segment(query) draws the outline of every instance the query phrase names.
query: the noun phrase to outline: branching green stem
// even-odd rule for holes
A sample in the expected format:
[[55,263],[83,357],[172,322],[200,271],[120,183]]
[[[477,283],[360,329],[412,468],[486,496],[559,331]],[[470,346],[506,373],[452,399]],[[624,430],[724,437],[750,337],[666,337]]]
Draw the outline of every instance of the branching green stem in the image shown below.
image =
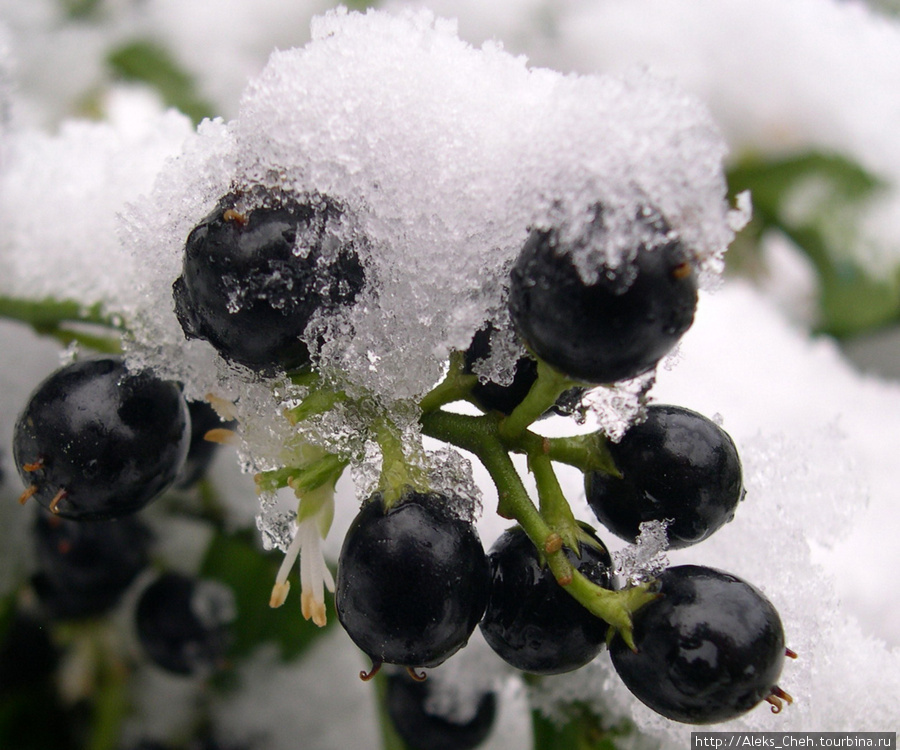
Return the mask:
[[443,381],[440,383],[421,400],[420,407],[424,414],[435,410],[446,404],[467,399],[472,389],[477,383],[477,375],[464,373],[464,352],[453,352],[450,357],[449,370]]
[[328,482],[335,483],[348,464],[347,460],[335,454],[328,454],[302,467],[290,466],[259,473],[254,478],[259,493],[276,491],[285,487],[291,487],[296,493],[300,494],[314,490],[324,485]]
[[615,464],[609,451],[608,442],[605,436],[597,431],[589,434],[567,437],[548,438],[549,449],[548,454],[551,460],[573,466],[584,472],[598,471],[616,477],[622,476]]
[[[498,512],[501,516],[516,520],[538,549],[542,551],[553,575],[566,591],[590,611],[615,628],[632,648],[631,619],[633,612],[656,597],[644,585],[617,591],[604,589],[591,582],[572,566],[561,547],[552,543],[553,530],[533,503],[510,456],[501,434],[499,421],[494,414],[475,417],[438,411],[422,415],[423,433],[473,453],[480,459],[492,477],[498,492]],[[556,497],[549,502],[556,503],[560,500]]]
[[348,399],[343,391],[334,391],[324,388],[314,388],[298,406],[285,410],[285,415],[291,424],[295,425],[313,416],[325,413],[331,410],[339,403]]
[[537,366],[537,378],[526,397],[500,424],[500,432],[503,438],[508,441],[514,440],[554,405],[561,394],[571,388],[575,387],[579,384],[538,359]]

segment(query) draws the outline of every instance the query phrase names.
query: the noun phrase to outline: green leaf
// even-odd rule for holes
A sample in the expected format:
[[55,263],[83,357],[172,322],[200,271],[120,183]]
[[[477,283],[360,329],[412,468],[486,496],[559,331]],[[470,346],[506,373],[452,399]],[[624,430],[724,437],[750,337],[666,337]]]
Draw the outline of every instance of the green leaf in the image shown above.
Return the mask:
[[781,159],[745,158],[728,171],[729,191],[733,195],[748,189],[752,194],[753,218],[739,238],[738,247],[757,246],[760,240],[769,231],[779,231],[808,256],[816,268],[820,283],[819,305],[820,317],[819,330],[838,337],[847,337],[885,325],[900,318],[900,269],[879,277],[865,267],[852,250],[858,243],[861,215],[868,201],[877,194],[883,183],[844,155],[810,152]]
[[161,96],[166,104],[176,108],[191,118],[196,123],[205,118],[214,117],[213,107],[198,94],[192,77],[179,66],[166,49],[151,40],[135,40],[113,50],[107,55],[107,62],[117,76],[125,80],[145,83],[153,87]]
[[[256,547],[251,533],[233,535],[217,534],[210,545],[201,569],[201,576],[220,581],[231,587],[234,592],[238,614],[233,626],[234,643],[232,649],[232,657],[245,656],[261,643],[276,642],[285,661],[296,658],[327,630],[303,619],[301,614],[299,585],[291,598],[279,610],[269,607],[269,598],[281,560],[281,554],[261,551]],[[330,603],[327,602],[329,627],[336,617]]]

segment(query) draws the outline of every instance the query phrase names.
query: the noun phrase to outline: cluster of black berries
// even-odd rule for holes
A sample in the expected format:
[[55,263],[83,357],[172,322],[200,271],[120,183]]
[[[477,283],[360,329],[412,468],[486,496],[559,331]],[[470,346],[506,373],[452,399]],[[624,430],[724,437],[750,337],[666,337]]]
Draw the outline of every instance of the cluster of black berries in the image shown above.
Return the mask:
[[[685,566],[665,570],[654,583],[658,597],[633,613],[633,648],[566,592],[549,570],[541,544],[518,525],[505,532],[486,556],[472,524],[453,511],[453,499],[425,489],[408,488],[389,503],[380,491],[370,497],[348,531],[340,556],[335,594],[338,617],[352,639],[373,661],[372,676],[383,663],[406,666],[411,678],[422,678],[417,669],[437,666],[464,646],[478,623],[488,643],[507,663],[532,674],[557,674],[588,664],[608,641],[614,666],[636,697],[663,715],[682,722],[707,723],[731,719],[767,699],[777,708],[788,697],[776,684],[786,651],[778,613],[758,590],[735,576],[709,568]],[[698,297],[693,257],[661,215],[648,207],[634,215],[636,244],[615,263],[606,262],[590,277],[576,259],[607,241],[604,211],[596,206],[592,219],[575,240],[556,227],[531,230],[509,277],[509,312],[529,355],[519,360],[512,384],[473,382],[464,396],[501,422],[520,408],[539,378],[539,361],[567,377],[567,385],[543,411],[567,411],[587,388],[633,378],[655,368],[692,324]],[[174,286],[176,311],[187,336],[208,339],[226,359],[263,371],[308,366],[308,351],[299,338],[315,310],[351,304],[366,280],[353,240],[321,263],[328,225],[343,213],[336,202],[319,195],[305,202],[281,201],[245,213],[234,208],[242,194],[231,194],[190,234],[182,274]],[[743,494],[740,460],[731,438],[713,421],[681,407],[652,404],[619,443],[601,439],[614,466],[584,471],[587,497],[600,522],[618,536],[634,543],[644,521],[664,522],[670,548],[680,548],[701,541],[731,519]],[[562,550],[573,567],[598,587],[613,590],[615,584],[609,552],[589,527],[582,525],[579,546]],[[491,323],[486,324],[465,354],[465,375],[490,352]],[[422,704],[407,697],[394,699],[398,705]],[[293,251],[301,239],[307,251],[301,257]]]
[[[697,566],[670,567],[653,582],[654,591],[612,628],[568,588],[576,574],[597,592],[619,593],[609,552],[591,527],[575,522],[561,493],[537,509],[527,497],[511,503],[508,467],[496,453],[524,452],[535,462],[554,457],[553,443],[528,430],[530,423],[551,412],[568,413],[587,389],[633,378],[653,369],[691,326],[698,298],[693,257],[658,212],[645,208],[634,215],[635,244],[614,261],[603,252],[609,231],[601,207],[578,235],[555,226],[531,230],[508,278],[509,313],[528,354],[518,361],[511,385],[481,382],[471,373],[489,352],[493,323],[485,323],[462,358],[457,396],[480,406],[483,417],[456,415],[465,429],[450,429],[443,401],[423,408],[422,431],[471,451],[484,461],[500,491],[502,513],[520,522],[500,536],[488,555],[456,500],[426,486],[383,487],[368,499],[347,533],[338,563],[335,602],[340,623],[372,661],[371,677],[384,664],[401,665],[414,682],[465,646],[477,625],[496,654],[521,671],[541,675],[564,673],[590,663],[608,642],[613,664],[627,686],[647,705],[672,720],[701,724],[729,720],[767,699],[776,708],[789,696],[776,686],[786,651],[778,613],[758,590],[733,575]],[[204,459],[189,434],[209,429],[198,415],[192,418],[176,384],[163,382],[148,372],[130,373],[118,357],[82,360],[60,370],[39,386],[17,424],[14,451],[26,492],[50,512],[37,522],[43,562],[34,587],[59,616],[78,616],[108,608],[146,564],[148,535],[132,514],[176,482],[189,483],[202,473]],[[366,282],[359,233],[345,231],[346,207],[326,196],[290,197],[238,190],[225,198],[188,236],[182,274],[173,286],[175,311],[187,338],[207,339],[225,359],[263,374],[310,369],[310,351],[302,338],[313,315],[353,304]],[[700,542],[732,518],[743,492],[740,460],[731,438],[711,420],[681,407],[652,404],[618,443],[594,435],[602,460],[567,459],[584,470],[587,499],[602,525],[632,543],[646,521],[663,522],[672,549]],[[222,626],[228,607],[220,600],[197,617],[197,581],[168,573],[146,588],[137,605],[137,632],[151,660],[174,673],[188,674],[221,658],[227,642]],[[406,721],[455,739],[428,746],[473,747],[483,739],[494,715],[494,696],[476,707],[474,725],[452,725],[425,710],[425,689],[390,678],[390,710],[401,735]],[[581,267],[590,252],[600,253],[599,269]]]
[[[188,487],[199,480],[212,460],[214,444],[202,440],[205,433],[223,424],[206,402],[186,402],[177,384],[161,380],[149,371],[130,372],[121,357],[107,356],[77,360],[51,374],[32,394],[15,427],[13,450],[17,468],[26,486],[21,502],[34,498],[41,507],[33,523],[37,567],[31,586],[40,604],[41,615],[52,620],[79,620],[101,616],[111,610],[150,562],[153,534],[138,512],[172,486]],[[160,575],[141,592],[135,612],[136,633],[148,659],[167,671],[187,675],[210,669],[222,661],[227,646],[226,619],[198,604],[198,599],[208,600],[211,583],[169,571]]]

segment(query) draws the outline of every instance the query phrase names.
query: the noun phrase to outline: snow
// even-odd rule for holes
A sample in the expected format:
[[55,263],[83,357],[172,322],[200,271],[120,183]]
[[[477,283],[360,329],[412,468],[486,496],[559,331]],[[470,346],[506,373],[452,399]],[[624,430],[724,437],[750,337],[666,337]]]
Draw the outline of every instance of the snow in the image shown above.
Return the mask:
[[[322,331],[354,327],[353,345],[327,345],[318,355],[354,389],[413,399],[437,381],[447,351],[464,346],[486,316],[503,306],[496,270],[508,266],[526,226],[548,217],[546,195],[563,192],[583,210],[585,186],[598,189],[598,174],[616,177],[600,187],[607,202],[628,208],[649,195],[704,258],[711,279],[733,227],[718,170],[727,151],[777,154],[815,147],[847,153],[891,185],[869,212],[864,238],[853,251],[876,268],[896,262],[900,249],[900,138],[896,136],[900,82],[900,23],[853,2],[811,0],[586,2],[433,0],[428,5],[459,24],[423,14],[333,14],[306,25],[325,3],[183,3],[147,0],[140,11],[110,2],[106,22],[65,26],[50,1],[0,2],[0,98],[0,136],[0,292],[105,302],[135,327],[129,355],[183,381],[192,397],[212,392],[237,403],[244,444],[221,482],[232,525],[251,528],[258,507],[238,462],[250,470],[279,466],[281,448],[294,436],[279,409],[298,393],[282,382],[262,382],[222,362],[205,342],[184,342],[170,303],[186,234],[236,181],[339,194],[352,206],[373,243],[369,262],[380,293],[341,320],[321,321]],[[768,245],[770,279],[760,288],[735,279],[705,286],[694,325],[652,385],[651,398],[719,416],[741,451],[748,493],[733,522],[698,547],[669,553],[669,562],[713,565],[742,576],[767,593],[782,614],[789,645],[800,657],[786,665],[781,684],[796,701],[776,717],[763,708],[718,729],[883,730],[900,724],[900,591],[895,467],[900,433],[900,382],[859,373],[831,339],[809,337],[811,270],[777,239]],[[271,734],[269,748],[369,746],[376,722],[369,689],[355,678],[363,661],[337,628],[298,664],[280,665],[265,648],[240,668],[244,687],[216,709],[216,720],[237,738]],[[68,119],[78,95],[105,79],[97,60],[117,43],[148,32],[159,36],[196,76],[201,91],[228,120],[205,121],[196,131],[143,87],[112,86],[104,99],[103,123]],[[603,655],[579,674],[547,680],[531,697],[552,715],[564,698],[591,699],[613,716],[628,716],[666,747],[684,747],[691,728],[663,722],[626,693]],[[58,362],[56,348],[13,325],[0,325],[0,432],[7,447],[15,415],[31,386]],[[525,688],[476,639],[441,670],[483,669],[503,692],[501,723],[487,748],[527,747]],[[23,523],[13,501],[0,508],[0,591],[8,591],[23,565]],[[347,475],[337,486],[335,520],[323,552],[332,560],[359,504],[358,489]],[[488,547],[507,524],[492,512],[495,497],[484,470],[473,467],[484,496],[479,531]],[[579,518],[590,519],[578,473],[562,471],[563,486]],[[163,554],[191,568],[190,530],[179,529]],[[593,415],[632,407],[625,389],[605,395]],[[2,450],[4,501],[18,494],[7,450]],[[316,426],[322,440],[348,438],[347,420]],[[471,491],[464,467],[451,465],[441,481]],[[355,469],[364,493],[374,479],[369,465]],[[150,714],[166,713],[151,704],[149,686],[140,704]],[[440,276],[433,269],[449,257],[457,265]],[[285,615],[299,616],[299,597],[286,603]],[[355,453],[365,455],[372,445],[361,438]]]

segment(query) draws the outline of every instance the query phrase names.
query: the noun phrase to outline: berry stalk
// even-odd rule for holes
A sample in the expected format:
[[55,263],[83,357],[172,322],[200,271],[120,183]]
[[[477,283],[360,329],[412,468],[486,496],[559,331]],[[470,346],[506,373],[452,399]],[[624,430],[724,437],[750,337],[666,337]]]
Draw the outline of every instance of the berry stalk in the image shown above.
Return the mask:
[[522,434],[527,428],[553,406],[564,392],[580,384],[539,359],[537,359],[537,378],[526,397],[500,424],[499,428],[501,437],[506,441],[514,440]]
[[423,413],[428,413],[434,411],[444,405],[456,401],[467,399],[478,380],[477,376],[473,374],[467,374],[464,370],[464,352],[454,352],[450,354],[449,368],[444,380],[432,389],[420,402],[420,407]]
[[422,415],[422,426],[425,434],[471,452],[479,458],[492,477],[498,492],[498,515],[517,521],[537,548],[543,551],[548,565],[556,580],[572,596],[590,611],[616,629],[628,644],[632,646],[631,621],[633,613],[656,597],[645,584],[616,591],[609,591],[594,584],[573,568],[558,542],[558,536],[532,501],[511,459],[500,433],[499,422],[496,415],[473,417],[440,411]]

